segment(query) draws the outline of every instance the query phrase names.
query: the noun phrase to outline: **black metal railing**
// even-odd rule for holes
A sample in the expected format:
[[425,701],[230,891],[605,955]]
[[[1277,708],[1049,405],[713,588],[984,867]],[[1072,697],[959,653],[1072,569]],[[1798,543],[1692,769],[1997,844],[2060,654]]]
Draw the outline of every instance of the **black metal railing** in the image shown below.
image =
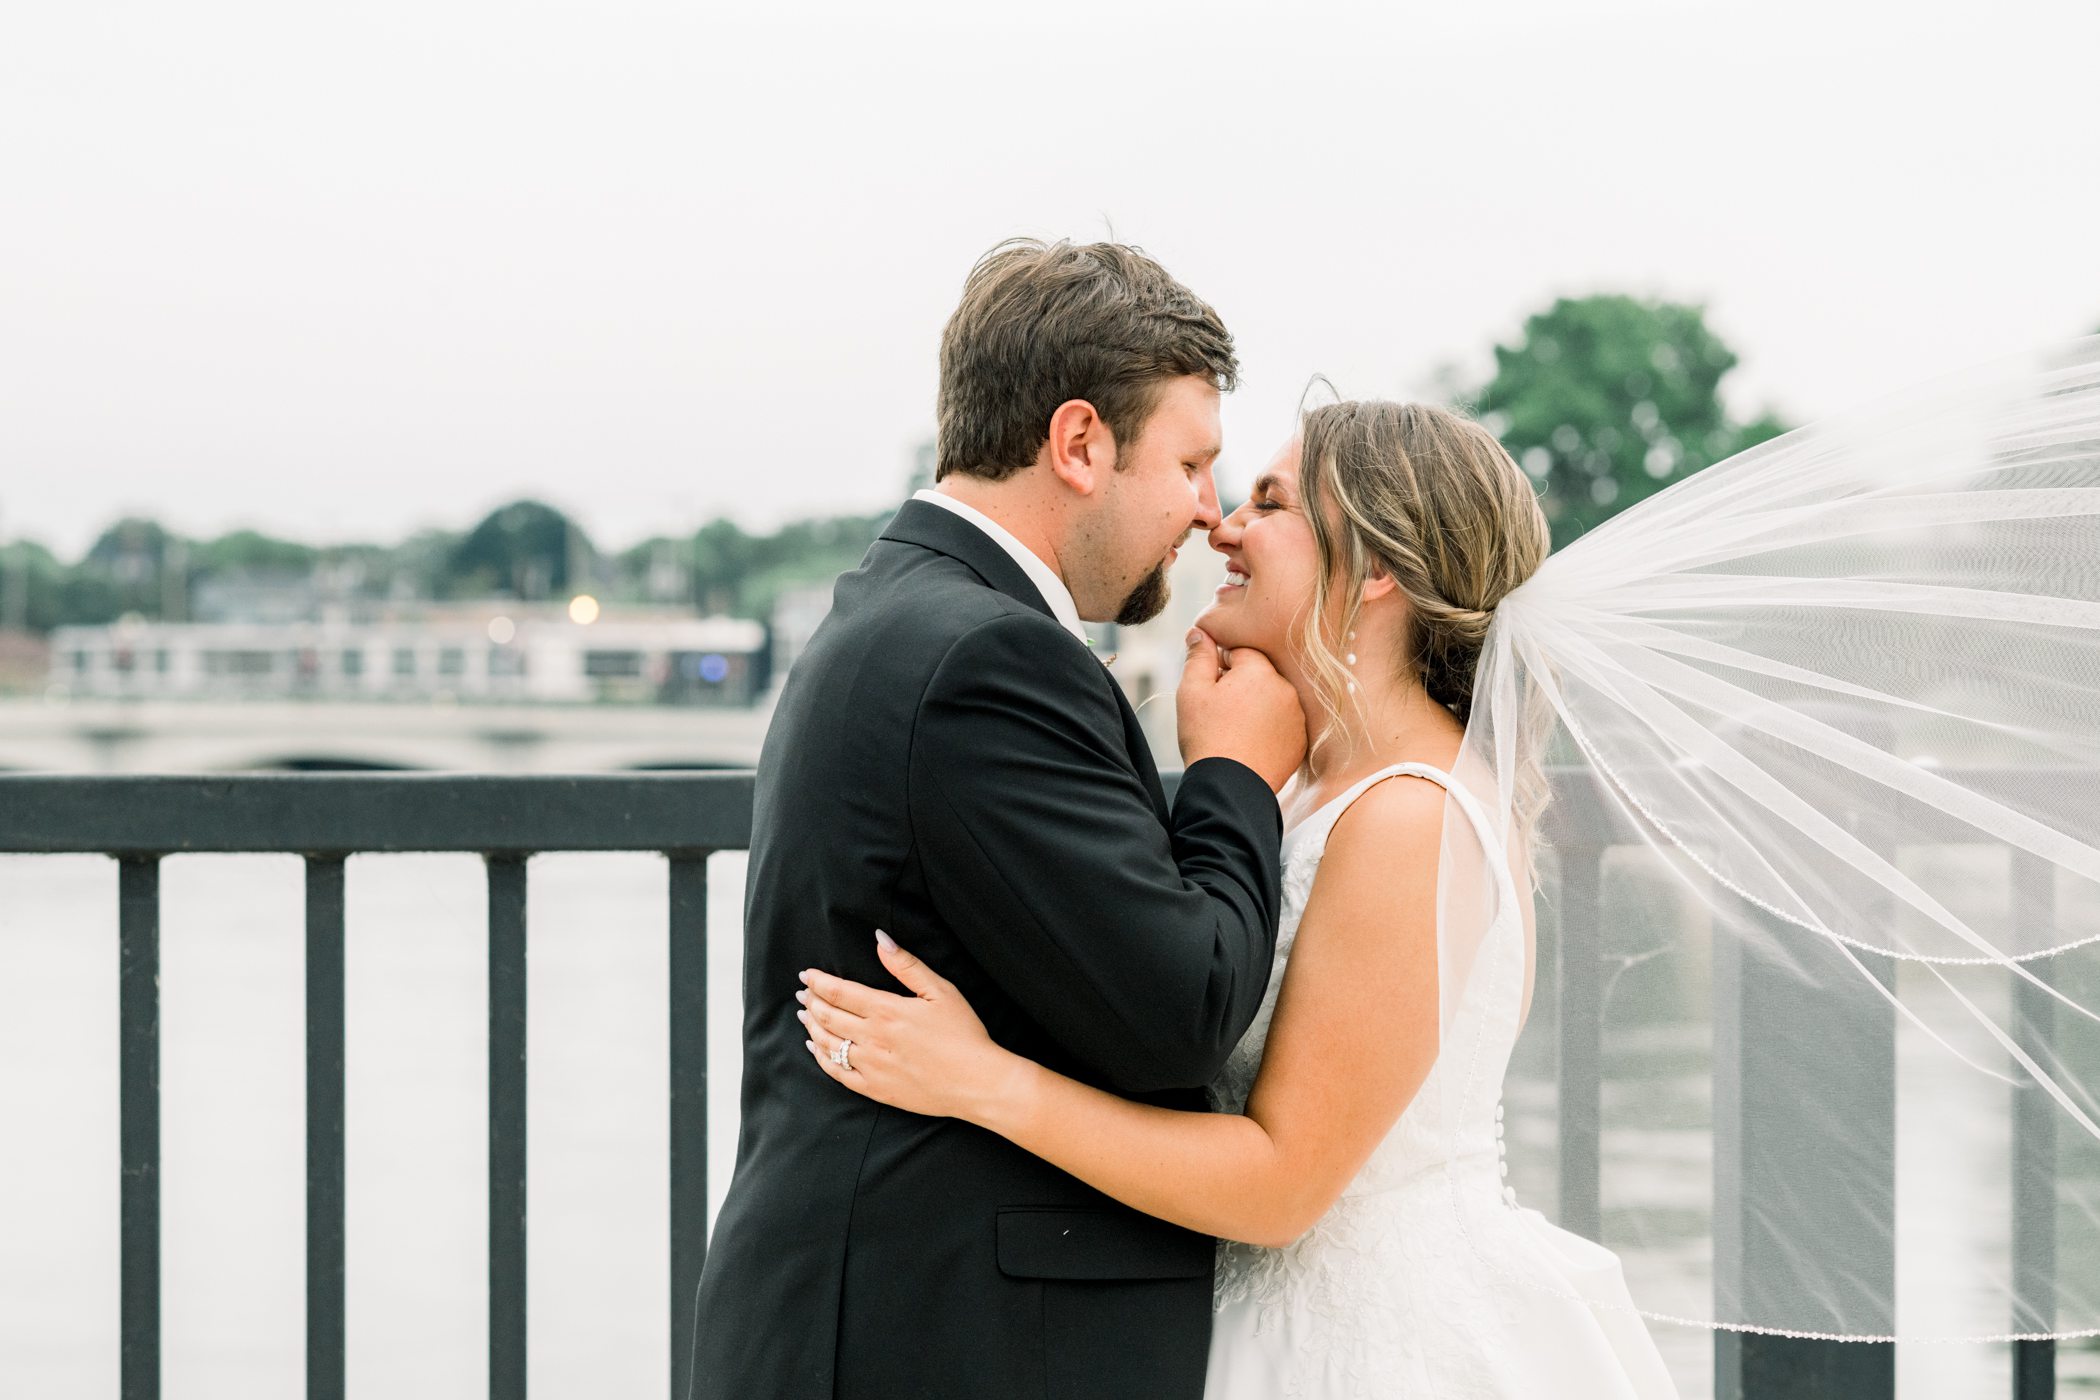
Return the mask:
[[[161,1390],[159,863],[165,855],[201,853],[293,853],[306,857],[307,1387],[308,1400],[341,1400],[345,1394],[344,865],[353,853],[466,852],[482,855],[487,869],[489,955],[489,1382],[493,1400],[522,1400],[526,1393],[526,870],[532,853],[562,851],[654,851],[669,861],[670,1302],[674,1338],[697,1285],[707,1246],[706,857],[749,846],[751,774],[656,773],[541,777],[432,774],[267,774],[226,776],[0,776],[0,854],[100,853],[119,861],[121,1250],[120,1280],[122,1400],[156,1400]],[[686,1351],[672,1346],[670,1394],[687,1394]]]
[[[749,847],[753,792],[751,773],[665,773],[555,776],[336,773],[217,776],[0,775],[0,854],[101,853],[120,863],[121,1393],[125,1400],[157,1400],[160,1387],[159,860],[174,853],[293,853],[306,862],[307,1350],[309,1400],[341,1400],[345,1392],[344,1268],[344,864],[351,853],[466,852],[484,857],[489,893],[489,1378],[492,1400],[522,1400],[526,1393],[526,897],[528,857],[539,852],[636,851],[663,853],[669,864],[670,1395],[689,1394],[688,1353],[679,1343],[705,1256],[707,1221],[707,856]],[[1593,1238],[1602,1231],[1601,1139],[1593,1127],[1602,1095],[1602,951],[1563,944],[1557,951],[1560,1221]],[[1887,1347],[1720,1334],[1716,1347],[1717,1394],[1872,1400],[1893,1396],[1893,1355]],[[1568,929],[1598,928],[1606,851],[1636,842],[1595,790],[1560,804],[1549,828],[1558,875],[1547,891],[1547,907],[1573,912]],[[2015,1123],[2017,1205],[2054,1199],[2054,1154],[2047,1123]],[[2053,1240],[2040,1229],[2014,1237],[2014,1267],[2024,1298],[2046,1298],[2055,1267]],[[2052,1344],[2017,1343],[2013,1400],[2050,1400],[2056,1384]],[[2049,1037],[2049,1001],[2022,984],[2015,1002],[2017,1033],[2036,1051]],[[2014,882],[2023,923],[2054,919],[2050,892],[2030,867]],[[2013,1330],[2046,1330],[2045,1317],[2012,1318]],[[2007,783],[2063,780],[2047,775],[1999,775]],[[2046,1220],[2046,1212],[2020,1209],[2017,1220]]]
[[[1606,854],[1645,844],[1596,782],[1573,784],[1560,772],[1554,788],[1570,795],[1550,809],[1543,834],[1551,850],[1542,902],[1560,936],[1556,957],[1559,1224],[1603,1242],[1600,1120],[1607,961],[1601,948],[1574,944],[1604,926]],[[1745,1130],[1754,1117],[1740,1099],[1745,1082],[1829,1105],[1848,1095],[1866,1110],[1850,1121],[1860,1140],[1846,1143],[1852,1164],[1877,1150],[1894,1200],[1894,1011],[1879,1027],[1850,1028],[1849,1040],[1819,1061],[1828,1068],[1810,1082],[1800,1077],[1801,1049],[1731,1036],[1727,1023],[1746,994],[1785,995],[1786,979],[1758,984],[1759,970],[1732,938],[1716,948],[1714,1083],[1717,1131],[1726,1105],[1743,1114],[1715,1159],[1715,1232],[1736,1252],[1775,1247],[1768,1222],[1753,1222],[1739,1207],[1747,1188],[1809,1200],[1816,1194],[1787,1192],[1790,1174],[1804,1169],[1802,1155]],[[1895,1392],[1894,1348],[1891,1344],[1829,1342],[1763,1334],[1715,1333],[1716,1400],[1758,1400],[1770,1394],[1810,1400],[1888,1400]],[[2053,1205],[2058,1191],[2054,1110],[2032,1093],[2014,1097],[2012,1269],[2022,1310],[2006,1320],[2010,1333],[2052,1330],[2056,1271]],[[2010,852],[2009,913],[2022,929],[2049,929],[2056,923],[2054,887],[2045,861],[2018,850]],[[2053,1003],[2045,991],[2011,978],[2013,1035],[2023,1050],[2044,1064],[2052,1059]],[[2058,1377],[2054,1341],[2013,1342],[2012,1400],[2053,1400]],[[2094,776],[2055,770],[1970,768],[1960,778],[2012,801]],[[1865,1239],[1854,1262],[1859,1274],[1894,1284],[1893,1239]],[[1859,839],[1892,858],[1897,851],[1877,812],[1835,813]],[[1950,818],[1937,832],[1906,828],[1905,836],[1951,846],[1976,845],[1974,830]],[[1893,986],[1890,961],[1862,953],[1860,961]],[[1817,951],[1789,938],[1793,959],[1811,958]],[[2032,937],[2023,946],[2049,946],[2057,939]],[[1766,1102],[1764,1122],[1784,1121]],[[1768,1260],[1764,1277],[1783,1276]]]

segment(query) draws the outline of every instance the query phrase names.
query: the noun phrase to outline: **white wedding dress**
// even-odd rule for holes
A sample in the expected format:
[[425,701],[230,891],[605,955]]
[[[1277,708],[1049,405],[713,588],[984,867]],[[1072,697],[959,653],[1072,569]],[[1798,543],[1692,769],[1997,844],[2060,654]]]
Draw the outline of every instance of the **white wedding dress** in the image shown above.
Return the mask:
[[1372,775],[1295,824],[1284,836],[1282,917],[1271,982],[1258,1015],[1211,1090],[1218,1109],[1242,1112],[1256,1077],[1288,956],[1330,833],[1351,802],[1374,783],[1399,773],[1433,780],[1455,793],[1495,863],[1504,894],[1436,1063],[1415,1098],[1339,1199],[1302,1239],[1280,1250],[1223,1241],[1219,1249],[1206,1400],[1489,1400],[1651,1400],[1677,1393],[1628,1295],[1615,1254],[1518,1206],[1503,1177],[1500,1088],[1520,1024],[1528,949],[1514,882],[1478,802],[1441,769],[1404,763]]

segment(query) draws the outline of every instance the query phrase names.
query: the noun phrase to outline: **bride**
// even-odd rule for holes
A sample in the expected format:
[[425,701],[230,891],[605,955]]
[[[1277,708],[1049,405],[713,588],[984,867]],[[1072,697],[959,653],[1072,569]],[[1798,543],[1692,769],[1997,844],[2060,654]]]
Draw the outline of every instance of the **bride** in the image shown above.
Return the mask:
[[1529,480],[1484,426],[1435,407],[1365,400],[1316,408],[1210,542],[1226,559],[1226,580],[1196,626],[1221,648],[1260,651],[1297,687],[1312,729],[1306,768],[1284,792],[1284,912],[1263,1008],[1211,1091],[1216,1113],[1176,1112],[1130,1102],[1051,1072],[994,1045],[955,988],[879,933],[882,961],[912,995],[898,996],[811,970],[797,996],[815,1062],[851,1090],[910,1113],[961,1118],[1000,1135],[1130,1206],[1220,1239],[1207,1395],[1216,1400],[1285,1396],[1656,1397],[1676,1394],[1608,1251],[1519,1206],[1503,1179],[1500,1083],[1530,1000],[1534,965],[1528,821],[1497,821],[1479,794],[1496,786],[1466,745],[1476,674],[1497,606],[1545,562],[1549,535]]

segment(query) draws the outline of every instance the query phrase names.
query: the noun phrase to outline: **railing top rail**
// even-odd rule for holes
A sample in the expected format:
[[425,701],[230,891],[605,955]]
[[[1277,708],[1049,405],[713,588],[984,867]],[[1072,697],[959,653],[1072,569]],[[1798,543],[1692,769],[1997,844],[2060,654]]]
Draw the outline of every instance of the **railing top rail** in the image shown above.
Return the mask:
[[[0,854],[332,853],[731,850],[749,847],[754,774],[683,770],[639,773],[497,774],[450,772],[177,774],[119,775],[54,773],[0,774]],[[1638,844],[1644,840],[1593,772],[1548,809],[1543,832],[1548,843],[1571,850]],[[2059,791],[2071,769],[1980,767],[1953,771],[1981,790],[2019,807],[2025,795]],[[1954,844],[1977,842],[1974,830],[1949,818],[1933,838]],[[1869,810],[1851,817],[1858,834],[1869,838],[1884,813]],[[2099,809],[2100,782],[2089,782]],[[1171,790],[1179,774],[1164,775]]]
[[750,840],[753,776],[750,772],[670,772],[546,775],[443,773],[282,773],[215,775],[0,774],[0,854],[100,853],[119,857],[195,853],[336,853],[599,851],[691,851],[747,848]]

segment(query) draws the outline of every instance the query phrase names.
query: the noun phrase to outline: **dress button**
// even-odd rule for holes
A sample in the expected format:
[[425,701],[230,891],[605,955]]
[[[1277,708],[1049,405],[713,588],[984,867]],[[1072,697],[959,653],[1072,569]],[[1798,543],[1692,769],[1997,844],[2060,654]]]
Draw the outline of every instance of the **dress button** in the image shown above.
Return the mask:
[[1499,1167],[1500,1175],[1506,1179],[1509,1173],[1508,1162],[1505,1160],[1499,1163]]

